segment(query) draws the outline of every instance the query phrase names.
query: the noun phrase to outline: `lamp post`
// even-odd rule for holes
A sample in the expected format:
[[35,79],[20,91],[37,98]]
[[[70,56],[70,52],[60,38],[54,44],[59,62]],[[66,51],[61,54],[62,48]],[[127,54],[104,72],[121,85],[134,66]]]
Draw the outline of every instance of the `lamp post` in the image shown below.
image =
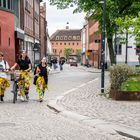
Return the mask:
[[101,57],[101,93],[104,93],[104,78],[105,64],[105,32],[106,28],[105,30],[106,24],[105,20],[106,18],[106,0],[102,0],[104,1],[99,2],[103,4],[103,14],[102,29],[102,42]]

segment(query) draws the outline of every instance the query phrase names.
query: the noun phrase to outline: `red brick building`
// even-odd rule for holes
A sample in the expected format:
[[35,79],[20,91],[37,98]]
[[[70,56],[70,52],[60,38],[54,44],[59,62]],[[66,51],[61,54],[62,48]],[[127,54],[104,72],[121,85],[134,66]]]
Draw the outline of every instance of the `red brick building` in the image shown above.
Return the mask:
[[94,21],[87,21],[83,28],[81,34],[82,32],[82,62],[84,65],[88,61],[90,65],[96,67],[96,68],[100,68],[101,52],[101,36],[99,32],[98,33],[99,29],[99,23]]
[[72,55],[76,55],[76,53],[77,49],[81,49],[81,30],[79,29],[66,29],[62,30],[57,30],[51,37],[51,41],[53,50],[53,54],[59,57],[65,57],[64,53],[64,49],[67,48],[71,48],[72,50]]
[[15,49],[15,43],[14,30],[15,32],[14,26],[15,28],[14,20],[15,16],[14,13],[3,10],[0,10],[0,52],[1,50],[4,54],[5,59],[9,62],[10,66],[12,63],[13,57],[15,60],[15,53],[14,55]]

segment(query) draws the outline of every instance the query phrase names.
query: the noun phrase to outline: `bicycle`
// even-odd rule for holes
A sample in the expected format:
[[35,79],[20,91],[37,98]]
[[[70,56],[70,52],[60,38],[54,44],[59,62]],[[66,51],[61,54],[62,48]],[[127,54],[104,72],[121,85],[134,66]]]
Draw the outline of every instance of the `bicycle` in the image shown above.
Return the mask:
[[14,104],[17,100],[17,97],[18,95],[24,97],[25,97],[25,92],[29,86],[31,81],[30,80],[30,76],[29,72],[23,71],[15,71],[13,74],[13,78],[14,76],[13,80],[14,82],[13,87],[13,91],[12,91],[14,95],[13,98],[13,102]]

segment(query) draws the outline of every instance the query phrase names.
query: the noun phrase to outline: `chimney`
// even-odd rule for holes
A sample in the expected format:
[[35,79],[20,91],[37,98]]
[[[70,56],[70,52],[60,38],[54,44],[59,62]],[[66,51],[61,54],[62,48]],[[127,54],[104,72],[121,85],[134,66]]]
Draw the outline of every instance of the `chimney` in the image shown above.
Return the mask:
[[69,27],[69,22],[67,22],[66,28],[68,31]]

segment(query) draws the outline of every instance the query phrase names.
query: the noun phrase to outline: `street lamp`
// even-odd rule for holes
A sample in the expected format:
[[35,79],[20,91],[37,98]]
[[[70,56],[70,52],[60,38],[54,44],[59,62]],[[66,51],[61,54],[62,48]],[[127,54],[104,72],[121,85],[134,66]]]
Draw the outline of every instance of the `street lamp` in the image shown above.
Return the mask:
[[101,57],[101,93],[104,93],[104,78],[105,64],[105,31],[106,21],[105,23],[106,15],[106,0],[101,1],[99,2],[103,4],[103,13],[102,28],[102,42]]

